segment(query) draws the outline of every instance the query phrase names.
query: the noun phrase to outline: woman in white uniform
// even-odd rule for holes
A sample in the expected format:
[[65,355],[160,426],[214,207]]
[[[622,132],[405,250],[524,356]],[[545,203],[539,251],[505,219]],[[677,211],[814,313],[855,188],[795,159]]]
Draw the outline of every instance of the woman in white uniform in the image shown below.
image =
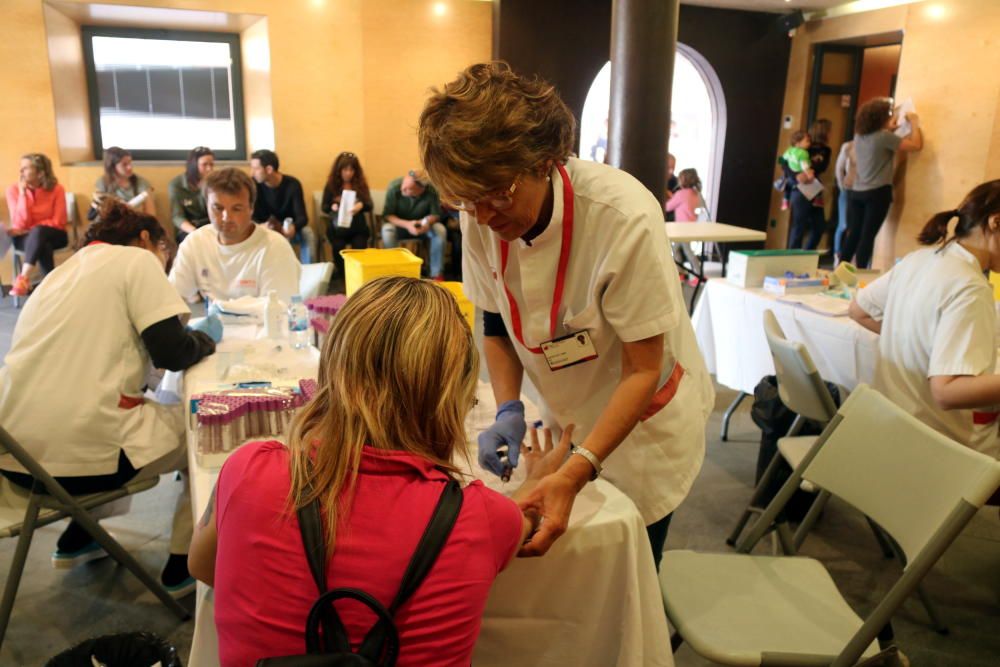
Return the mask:
[[484,310],[484,353],[498,407],[496,423],[479,437],[479,463],[501,476],[515,466],[526,428],[520,394],[524,372],[539,391],[547,413],[562,430],[574,424],[577,447],[558,471],[546,477],[520,505],[540,512],[544,521],[520,555],[542,555],[565,529],[576,494],[600,473],[633,499],[645,521],[657,563],[673,510],[682,502],[699,471],[704,455],[704,427],[714,402],[714,392],[688,318],[657,198],[631,176],[610,166],[571,158],[576,121],[551,84],[535,78],[521,78],[502,62],[472,65],[430,98],[421,115],[418,132],[423,164],[449,204],[462,211],[464,288],[471,301]]
[[926,247],[909,254],[890,271],[860,291],[850,307],[850,317],[880,335],[880,354],[874,386],[903,408],[942,433],[981,452],[997,457],[1000,453],[997,418],[1000,401],[1000,375],[995,374],[996,354],[996,314],[992,289],[984,273],[989,270],[1000,271],[1000,179],[973,188],[957,209],[932,216],[917,238]]
[[[97,221],[87,229],[83,247],[50,274],[28,301],[17,322],[10,350],[0,371],[0,423],[70,494],[87,494],[119,488],[129,481],[187,468],[182,406],[144,401],[143,392],[150,359],[157,368],[182,371],[214,351],[216,342],[204,332],[186,330],[181,320],[191,313],[165,275],[165,232],[156,219],[109,198],[101,204]],[[160,580],[175,598],[195,590],[185,562],[193,530],[186,476],[175,512],[168,561]],[[73,520],[60,537],[52,561],[54,567],[67,568],[108,554]],[[0,456],[0,472],[13,483],[29,488],[33,480],[10,455]],[[94,513],[98,519],[124,506],[107,506]]]

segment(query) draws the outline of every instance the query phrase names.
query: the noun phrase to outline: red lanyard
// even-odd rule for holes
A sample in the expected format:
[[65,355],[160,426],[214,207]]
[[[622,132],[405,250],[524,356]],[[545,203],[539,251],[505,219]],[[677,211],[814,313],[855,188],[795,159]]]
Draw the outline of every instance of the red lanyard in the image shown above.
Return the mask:
[[[562,164],[557,165],[563,184],[563,195],[564,203],[562,227],[562,241],[553,295],[553,301],[550,312],[550,339],[555,337],[556,325],[564,291],[566,269],[568,264],[572,242],[574,217],[573,200],[574,194],[570,180]],[[509,242],[501,240],[501,278],[508,301],[515,336],[520,344],[534,354],[542,354],[542,347],[531,347],[524,341],[521,319],[517,303],[506,284],[504,277],[507,265],[509,252]]]

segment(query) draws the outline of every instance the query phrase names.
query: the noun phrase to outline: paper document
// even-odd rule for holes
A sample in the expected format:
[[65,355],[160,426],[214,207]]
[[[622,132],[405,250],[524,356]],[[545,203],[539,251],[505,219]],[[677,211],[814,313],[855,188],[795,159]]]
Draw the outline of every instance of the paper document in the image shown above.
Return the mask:
[[912,126],[906,119],[906,113],[915,113],[915,106],[912,98],[908,98],[899,105],[896,111],[896,117],[898,125],[895,131],[896,135],[902,137],[909,136],[912,132]]
[[798,190],[810,201],[820,194],[824,191],[824,186],[818,177],[814,179],[814,180],[808,183],[798,183],[797,186]]
[[847,316],[850,301],[844,299],[835,297],[827,296],[821,293],[813,294],[786,295],[779,298],[778,302],[789,303],[795,305],[800,306],[824,316],[834,317]]
[[341,199],[338,212],[337,225],[340,228],[350,228],[353,216],[351,212],[356,202],[356,191],[346,189],[341,192]]

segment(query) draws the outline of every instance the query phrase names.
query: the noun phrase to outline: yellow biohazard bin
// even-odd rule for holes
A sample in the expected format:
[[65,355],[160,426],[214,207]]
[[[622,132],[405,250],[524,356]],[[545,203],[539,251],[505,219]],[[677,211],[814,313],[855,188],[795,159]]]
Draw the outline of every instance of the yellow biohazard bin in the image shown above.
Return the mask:
[[377,278],[388,276],[399,276],[410,277],[419,279],[422,260],[404,248],[394,248],[392,249],[346,249],[341,251],[345,267],[345,280],[346,294],[349,296],[364,284]]
[[465,296],[462,282],[442,282],[438,284],[448,290],[454,297],[461,313],[469,325],[470,329],[474,329],[475,313],[475,307]]

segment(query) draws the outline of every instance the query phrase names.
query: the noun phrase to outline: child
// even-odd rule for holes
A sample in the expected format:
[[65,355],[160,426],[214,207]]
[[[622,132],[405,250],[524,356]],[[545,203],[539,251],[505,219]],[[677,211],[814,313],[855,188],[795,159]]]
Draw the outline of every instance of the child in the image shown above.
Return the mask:
[[694,222],[698,221],[697,210],[702,207],[702,198],[700,192],[701,182],[696,170],[692,168],[688,168],[681,171],[678,175],[679,188],[670,198],[665,206],[665,211],[674,213],[676,222]]
[[[814,176],[808,151],[811,141],[809,134],[804,131],[800,130],[793,133],[791,138],[792,144],[782,155],[779,162],[783,161],[787,167],[793,174],[805,173],[811,181]],[[795,177],[788,178],[786,173],[784,196],[781,209],[785,211],[789,208],[791,193],[796,186]]]

